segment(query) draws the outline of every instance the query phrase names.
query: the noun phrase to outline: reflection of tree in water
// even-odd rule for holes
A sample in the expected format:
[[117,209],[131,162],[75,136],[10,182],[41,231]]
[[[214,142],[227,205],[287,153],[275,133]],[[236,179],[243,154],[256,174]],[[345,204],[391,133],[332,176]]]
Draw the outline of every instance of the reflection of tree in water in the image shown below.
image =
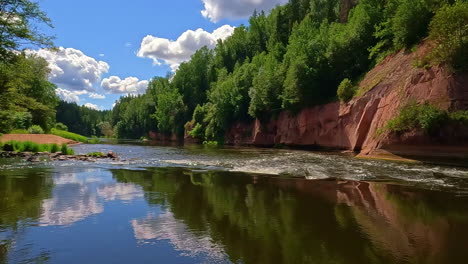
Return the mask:
[[17,237],[21,236],[25,229],[33,223],[37,222],[41,215],[41,209],[42,201],[50,197],[53,186],[49,171],[38,169],[16,169],[12,171],[8,170],[0,170],[0,263],[6,263],[9,255],[13,255],[14,260],[24,261],[28,263],[45,263],[49,258],[48,252],[42,252],[36,255],[32,255],[31,251],[27,248],[17,250],[12,248]]
[[[460,210],[466,208],[467,200],[453,195],[374,183],[339,182],[333,181],[307,181],[291,179],[278,179],[267,177],[252,177],[247,175],[222,172],[193,173],[187,170],[167,169],[156,169],[152,172],[118,171],[113,172],[117,181],[137,183],[144,188],[147,202],[167,207],[176,219],[183,222],[193,233],[208,233],[214,242],[222,247],[232,262],[260,263],[396,263],[408,261],[415,263],[459,263],[468,257],[468,252],[461,248],[467,244],[468,210]],[[454,237],[458,234],[464,234],[457,247]]]

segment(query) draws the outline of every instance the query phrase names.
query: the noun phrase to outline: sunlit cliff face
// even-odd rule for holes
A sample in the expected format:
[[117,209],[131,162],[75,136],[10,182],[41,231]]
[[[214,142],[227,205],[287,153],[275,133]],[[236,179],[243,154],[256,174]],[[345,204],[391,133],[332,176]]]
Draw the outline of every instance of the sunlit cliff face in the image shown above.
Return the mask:
[[[450,231],[450,224],[446,218],[433,217],[427,218],[432,213],[423,209],[418,202],[421,197],[410,195],[401,191],[395,186],[371,183],[359,182],[353,182],[345,185],[337,191],[337,203],[346,205],[350,207],[354,219],[362,231],[368,238],[376,248],[384,249],[388,254],[397,258],[402,256],[411,262],[415,262],[428,263],[441,258],[441,254],[448,245],[448,238]],[[407,200],[404,204],[401,202]]]

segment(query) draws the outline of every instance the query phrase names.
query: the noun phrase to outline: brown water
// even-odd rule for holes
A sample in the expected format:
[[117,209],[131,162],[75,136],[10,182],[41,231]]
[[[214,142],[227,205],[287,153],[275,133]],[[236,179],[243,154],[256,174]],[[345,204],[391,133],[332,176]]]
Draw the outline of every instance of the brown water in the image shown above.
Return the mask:
[[95,149],[114,149],[126,160],[115,162],[81,163],[77,162],[28,164],[19,160],[0,160],[0,263],[466,263],[468,257],[468,175],[466,170],[461,168],[381,162],[362,161],[340,156],[297,151],[285,151],[254,149],[227,149],[181,148],[117,145],[83,145],[76,148],[77,152],[89,152]]

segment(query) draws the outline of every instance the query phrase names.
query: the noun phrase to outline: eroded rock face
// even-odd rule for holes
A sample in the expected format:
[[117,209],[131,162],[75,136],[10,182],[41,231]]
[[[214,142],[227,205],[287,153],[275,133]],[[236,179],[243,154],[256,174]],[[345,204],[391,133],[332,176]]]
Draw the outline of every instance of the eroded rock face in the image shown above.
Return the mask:
[[428,154],[426,148],[431,146],[439,150],[446,148],[446,152],[455,152],[468,156],[468,137],[467,128],[457,127],[443,129],[440,135],[429,137],[421,133],[414,132],[399,136],[383,134],[379,135],[378,130],[386,125],[388,121],[398,115],[402,106],[412,100],[419,102],[429,102],[443,109],[452,111],[468,109],[468,74],[453,74],[441,67],[433,67],[429,69],[419,69],[412,66],[415,58],[427,52],[427,45],[422,45],[416,53],[409,54],[401,52],[389,57],[369,72],[360,84],[361,89],[368,91],[345,104],[341,104],[337,102],[305,109],[296,115],[285,112],[281,113],[277,119],[263,124],[258,119],[252,124],[235,124],[226,135],[227,144],[272,146],[278,144],[294,146],[318,146],[339,149],[358,151],[365,155],[369,154],[378,149],[386,149],[397,152],[406,149],[416,155],[418,151],[424,156]]

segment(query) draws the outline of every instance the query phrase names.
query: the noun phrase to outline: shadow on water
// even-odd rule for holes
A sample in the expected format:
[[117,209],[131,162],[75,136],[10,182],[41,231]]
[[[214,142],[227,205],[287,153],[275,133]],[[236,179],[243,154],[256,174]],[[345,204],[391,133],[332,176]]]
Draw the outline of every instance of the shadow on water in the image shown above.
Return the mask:
[[[199,172],[181,169],[166,169],[142,171],[112,170],[116,181],[140,185],[145,192],[145,198],[149,204],[165,207],[175,219],[186,225],[188,230],[201,236],[205,234],[226,253],[231,262],[240,263],[464,263],[468,257],[468,197],[457,197],[451,192],[432,191],[382,183],[327,180],[308,181],[297,179],[284,179],[239,173],[213,172]],[[156,238],[161,234],[160,216],[149,216],[136,221],[142,239]]]
[[[41,207],[43,200],[49,198],[52,193],[53,186],[50,170],[40,169],[17,169],[13,170],[0,170],[0,263],[7,263],[10,248],[13,246],[18,237],[22,237],[28,228],[36,224],[41,215]],[[42,263],[47,262],[50,254],[46,251],[35,253],[30,252],[28,248],[24,248],[19,252],[13,252],[12,254],[19,253],[18,259],[25,263]]]

